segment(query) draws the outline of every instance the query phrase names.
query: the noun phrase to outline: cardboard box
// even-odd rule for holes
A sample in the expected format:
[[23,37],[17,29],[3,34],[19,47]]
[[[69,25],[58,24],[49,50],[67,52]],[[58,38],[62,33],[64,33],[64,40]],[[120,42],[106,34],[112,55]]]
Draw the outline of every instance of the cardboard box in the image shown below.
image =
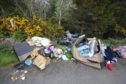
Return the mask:
[[50,63],[50,58],[49,57],[45,57],[39,54],[34,60],[33,63],[35,65],[40,69],[43,70],[46,66],[49,61]]
[[[74,58],[84,64],[98,69],[102,69],[103,65],[102,67],[103,60],[102,55],[101,57],[100,53],[96,53],[91,57],[86,58],[86,57],[80,55],[79,51],[77,49],[76,45],[80,43],[85,37],[85,35],[83,35],[79,37],[75,42],[72,47],[72,53]],[[87,40],[91,40],[91,38],[90,38]]]

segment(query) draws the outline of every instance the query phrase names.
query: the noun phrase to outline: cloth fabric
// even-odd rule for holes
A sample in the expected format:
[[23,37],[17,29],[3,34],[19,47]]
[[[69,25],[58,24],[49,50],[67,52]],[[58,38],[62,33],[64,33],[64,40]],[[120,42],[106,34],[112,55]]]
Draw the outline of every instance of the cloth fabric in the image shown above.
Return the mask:
[[120,53],[122,57],[122,58],[126,58],[126,46],[120,46],[116,48],[113,50],[118,50],[119,53],[120,51]]
[[112,61],[112,59],[116,57],[113,53],[113,52],[109,46],[108,45],[104,52],[105,54],[104,58],[106,59],[104,60],[108,60]]
[[33,42],[36,46],[42,46],[46,47],[50,45],[51,41],[47,38],[37,37],[39,36],[35,36],[31,38]]
[[58,39],[58,43],[61,45],[69,45],[70,43],[69,39],[65,37],[62,37]]
[[65,56],[67,55],[61,54],[57,56],[59,57],[58,58],[63,60],[67,60],[69,59]]
[[48,49],[50,52],[54,52],[54,48],[55,49],[53,45],[52,45],[48,47]]

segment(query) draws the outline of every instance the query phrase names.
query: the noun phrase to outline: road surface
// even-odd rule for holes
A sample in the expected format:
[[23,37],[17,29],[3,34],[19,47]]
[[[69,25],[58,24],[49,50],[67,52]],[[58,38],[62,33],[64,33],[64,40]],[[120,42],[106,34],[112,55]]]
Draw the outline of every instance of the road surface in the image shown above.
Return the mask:
[[28,72],[29,71],[27,75],[26,74],[26,79],[24,81],[20,80],[14,82],[10,80],[11,74],[14,70],[13,66],[4,67],[0,68],[0,84],[126,84],[126,60],[120,60],[118,63],[113,65],[113,71],[110,71],[104,68],[102,69],[104,70],[98,70],[84,65],[80,63],[76,63],[72,61],[63,62],[50,64],[45,70],[41,71],[34,66],[32,67],[27,68]]

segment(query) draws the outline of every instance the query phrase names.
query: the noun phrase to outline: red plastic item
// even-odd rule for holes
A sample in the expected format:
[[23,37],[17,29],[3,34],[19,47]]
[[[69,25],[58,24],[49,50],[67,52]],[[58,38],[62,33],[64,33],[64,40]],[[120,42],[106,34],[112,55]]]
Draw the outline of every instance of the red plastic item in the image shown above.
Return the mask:
[[112,65],[110,64],[105,64],[105,66],[108,70],[112,71]]

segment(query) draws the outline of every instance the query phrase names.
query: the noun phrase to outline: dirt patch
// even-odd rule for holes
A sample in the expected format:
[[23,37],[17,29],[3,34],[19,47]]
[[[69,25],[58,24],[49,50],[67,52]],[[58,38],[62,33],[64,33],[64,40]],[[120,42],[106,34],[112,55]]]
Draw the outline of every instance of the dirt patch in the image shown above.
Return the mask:
[[13,44],[18,43],[11,38],[0,38],[0,45],[6,44],[11,45],[15,45]]

